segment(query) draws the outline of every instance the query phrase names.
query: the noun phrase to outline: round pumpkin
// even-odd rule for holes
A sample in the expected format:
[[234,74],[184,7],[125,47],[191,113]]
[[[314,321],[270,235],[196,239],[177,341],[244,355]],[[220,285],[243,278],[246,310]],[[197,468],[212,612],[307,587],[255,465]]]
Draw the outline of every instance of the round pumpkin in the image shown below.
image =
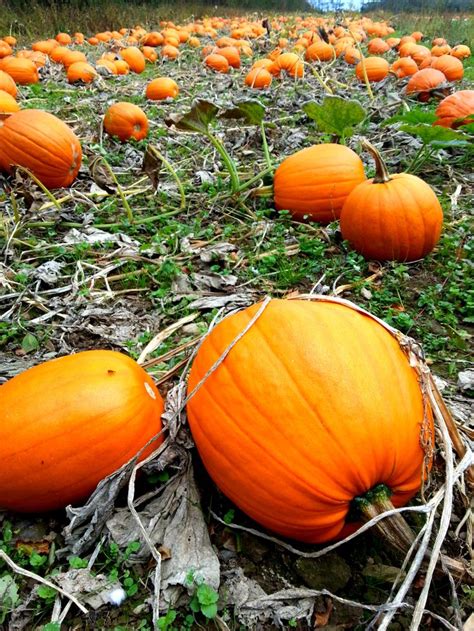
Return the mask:
[[362,59],[357,65],[355,71],[357,77],[361,82],[365,82],[365,75],[367,75],[367,80],[370,82],[378,82],[383,80],[388,74],[390,67],[388,61],[381,57],[367,57]]
[[471,53],[470,48],[466,45],[456,45],[458,46],[454,46],[450,52],[451,55],[461,60],[470,57]]
[[179,88],[175,81],[168,77],[158,77],[149,83],[146,88],[146,97],[151,100],[163,100],[169,98],[175,98],[179,92]]
[[133,138],[137,140],[142,140],[148,135],[148,120],[146,115],[141,108],[134,104],[125,102],[118,102],[109,107],[104,117],[104,128],[108,134],[118,137],[123,142]]
[[[354,528],[346,522],[352,501],[382,482],[390,488],[394,506],[402,506],[418,491],[421,482],[424,456],[420,441],[422,427],[426,422],[428,433],[432,432],[430,413],[425,409],[417,375],[394,337],[370,316],[337,301],[271,300],[259,317],[244,334],[261,305],[255,305],[227,317],[211,330],[198,351],[189,376],[187,413],[194,440],[207,471],[223,493],[251,517],[264,526],[282,535],[310,543],[318,543],[341,537]],[[242,335],[217,367],[216,363],[238,335]]]
[[47,188],[56,188],[69,186],[75,178],[80,168],[82,156],[81,146],[79,140],[72,130],[62,121],[50,113],[33,109],[26,109],[11,115],[4,121],[0,122],[0,169],[9,172],[14,164],[28,168]]
[[395,61],[391,66],[390,71],[395,74],[399,78],[403,78],[407,76],[410,76],[418,72],[418,67],[415,61],[410,57],[403,57]]
[[127,63],[131,71],[137,73],[141,73],[145,70],[146,62],[145,58],[143,54],[137,47],[132,46],[127,48],[126,48],[121,51],[121,56]]
[[263,89],[268,87],[271,85],[273,78],[269,71],[262,67],[255,67],[249,71],[245,79],[245,85],[251,88],[258,89]]
[[89,64],[88,62],[79,61],[70,65],[67,69],[67,78],[69,83],[74,83],[79,82],[86,83],[90,83],[97,78],[98,74],[94,67]]
[[454,93],[448,96],[440,102],[436,110],[437,121],[433,124],[445,127],[455,128],[474,120],[474,90],[463,90]]
[[464,74],[464,70],[462,62],[454,56],[448,55],[442,55],[433,59],[431,63],[431,67],[442,72],[448,81],[458,81],[462,79]]
[[309,46],[306,50],[305,57],[306,61],[310,62],[317,61],[332,61],[335,57],[335,50],[333,46],[323,41],[317,41]]
[[431,92],[446,82],[446,77],[441,71],[433,68],[427,68],[420,70],[411,76],[406,87],[406,94],[416,94],[420,101],[428,101],[431,97]]
[[39,82],[39,76],[37,67],[33,61],[25,58],[10,57],[3,60],[1,68],[5,72],[10,75],[17,85],[25,85],[34,84]]
[[356,153],[346,146],[331,143],[312,146],[299,151],[285,159],[275,171],[274,180],[274,194],[275,206],[277,210],[289,210],[295,218],[300,219],[307,217],[311,220],[323,223],[328,223],[338,218],[345,200],[351,191],[360,183],[365,180],[365,175],[362,161]]
[[2,70],[0,70],[0,89],[8,93],[16,99],[18,89],[16,84],[12,77],[8,74]]
[[217,72],[223,73],[227,73],[229,70],[229,63],[226,57],[222,56],[217,53],[212,53],[207,55],[204,60],[204,64],[208,67]]
[[[161,428],[162,399],[149,375],[130,358],[118,352],[100,350],[83,352],[45,362],[18,375],[0,387],[0,507],[25,512],[56,509],[85,499],[102,479],[117,469],[135,455]],[[147,449],[146,456],[162,442],[161,437]]]
[[0,120],[11,114],[20,110],[20,106],[12,95],[7,92],[3,90],[0,90]]
[[390,260],[403,262],[421,259],[431,252],[439,240],[443,218],[442,208],[436,195],[429,185],[418,177],[407,173],[389,175],[381,157],[377,150],[366,142],[365,146],[374,156],[376,163],[376,176],[356,186],[347,198],[342,209],[340,217],[340,226],[343,238],[348,241],[355,250],[366,258],[380,260]]

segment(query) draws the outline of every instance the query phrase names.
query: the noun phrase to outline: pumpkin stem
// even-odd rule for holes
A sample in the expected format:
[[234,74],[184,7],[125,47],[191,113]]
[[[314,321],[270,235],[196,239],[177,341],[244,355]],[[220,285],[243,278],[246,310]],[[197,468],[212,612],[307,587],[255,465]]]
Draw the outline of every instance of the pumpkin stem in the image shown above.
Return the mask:
[[[396,513],[376,523],[373,527],[377,535],[381,537],[393,548],[404,555],[407,554],[415,538],[413,531],[400,513]],[[367,522],[379,515],[395,508],[390,499],[392,494],[389,488],[383,484],[379,484],[362,496],[354,498],[353,502],[362,517],[363,521]],[[444,575],[443,566],[456,578],[471,582],[472,580],[463,562],[441,554],[440,561],[436,571],[440,575]],[[430,550],[427,550],[425,558],[429,558]],[[421,568],[421,572],[425,567],[425,562]]]
[[371,154],[375,161],[376,170],[376,174],[373,179],[373,183],[388,183],[391,179],[388,170],[384,161],[380,153],[368,140],[364,139],[362,142],[362,148],[366,150]]

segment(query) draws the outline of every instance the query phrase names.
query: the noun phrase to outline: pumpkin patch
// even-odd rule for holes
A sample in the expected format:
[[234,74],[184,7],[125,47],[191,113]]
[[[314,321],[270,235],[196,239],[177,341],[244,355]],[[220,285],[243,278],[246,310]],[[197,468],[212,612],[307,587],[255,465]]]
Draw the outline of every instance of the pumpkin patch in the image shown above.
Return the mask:
[[33,3],[5,0],[0,19],[0,627],[30,629],[84,628],[189,631],[194,628],[245,629],[467,629],[470,619],[472,526],[469,515],[474,479],[470,418],[472,403],[472,176],[474,127],[472,15],[462,1],[443,0],[427,12],[394,0],[328,3],[293,0],[290,5],[156,6],[150,3]]

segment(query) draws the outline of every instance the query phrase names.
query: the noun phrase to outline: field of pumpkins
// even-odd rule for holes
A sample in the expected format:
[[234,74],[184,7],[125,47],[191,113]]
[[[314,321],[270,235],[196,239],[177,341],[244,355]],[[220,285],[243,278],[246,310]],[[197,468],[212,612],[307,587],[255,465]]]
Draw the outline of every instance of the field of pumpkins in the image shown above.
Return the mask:
[[474,322],[472,211],[474,200],[474,80],[472,18],[465,18],[464,39],[450,38],[450,31],[410,30],[376,16],[315,14],[164,20],[95,33],[46,33],[36,42],[0,32],[0,623],[1,629],[219,630],[320,629],[474,629],[472,492],[474,487],[472,326]]

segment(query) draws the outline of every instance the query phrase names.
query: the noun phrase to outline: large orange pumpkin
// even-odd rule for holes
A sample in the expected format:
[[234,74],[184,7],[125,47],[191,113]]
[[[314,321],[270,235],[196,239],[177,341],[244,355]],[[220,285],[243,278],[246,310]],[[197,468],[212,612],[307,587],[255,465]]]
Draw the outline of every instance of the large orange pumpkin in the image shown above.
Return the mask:
[[16,99],[18,89],[15,82],[11,76],[4,71],[0,70],[0,89],[8,93]]
[[[111,351],[87,351],[43,363],[20,374],[0,387],[0,507],[21,511],[44,511],[63,507],[86,498],[100,481],[134,456],[161,428],[162,399],[148,374],[126,355]],[[160,438],[146,450],[148,454],[162,442]]]
[[137,73],[141,73],[144,71],[146,64],[145,58],[143,54],[137,47],[132,46],[122,50],[121,53],[122,58],[127,62],[131,71]]
[[463,90],[454,93],[448,96],[440,102],[436,110],[437,121],[433,124],[445,127],[455,128],[467,123],[474,118],[474,90]]
[[82,154],[80,142],[72,130],[62,121],[50,113],[33,109],[26,109],[9,116],[5,121],[0,122],[0,170],[10,171],[13,165],[19,165],[28,168],[47,188],[56,188],[69,186],[75,178],[81,165]]
[[342,235],[352,246],[355,250],[367,258],[379,260],[411,261],[423,258],[434,248],[440,237],[443,218],[442,208],[436,195],[429,185],[418,177],[407,173],[389,175],[381,157],[376,149],[366,142],[365,146],[374,156],[376,163],[376,177],[357,185],[347,198],[341,211],[340,224]]
[[11,76],[15,83],[22,85],[27,85],[37,83],[39,82],[39,76],[37,67],[34,62],[26,58],[12,57],[7,57],[2,62],[2,70]]
[[301,219],[306,216],[311,220],[323,223],[328,223],[338,218],[345,200],[354,187],[365,179],[363,163],[357,154],[347,147],[339,144],[320,144],[301,150],[285,159],[275,171],[274,182],[274,194],[275,206],[277,210],[289,210],[294,217]]
[[369,82],[378,82],[383,80],[388,74],[390,67],[388,61],[381,57],[367,57],[362,59],[356,66],[355,73],[360,82],[364,82],[366,75]]
[[433,59],[431,63],[431,67],[442,72],[448,81],[457,81],[462,79],[464,74],[464,70],[462,62],[454,56],[448,55],[442,55]]
[[179,92],[179,88],[175,81],[168,77],[158,77],[149,83],[146,88],[146,97],[151,100],[163,100],[169,98],[175,98]]
[[[189,378],[187,412],[194,440],[206,468],[223,493],[260,524],[282,535],[312,543],[343,537],[351,527],[346,522],[352,501],[382,482],[392,491],[394,506],[404,505],[417,491],[421,484],[424,454],[420,441],[422,426],[432,433],[430,411],[425,409],[417,375],[395,339],[379,322],[345,304],[327,301],[271,300],[256,321],[244,332],[261,305],[254,305],[225,319],[212,329],[197,353]],[[214,366],[234,340],[234,344],[219,366]]]
[[20,110],[20,106],[12,95],[7,92],[3,90],[0,90],[0,120],[11,114]]
[[109,107],[104,117],[104,128],[108,134],[118,137],[123,142],[133,138],[137,140],[142,140],[148,135],[148,120],[146,115],[141,108],[134,104],[125,102],[118,102]]
[[424,102],[430,100],[432,91],[445,83],[446,79],[445,75],[439,70],[432,68],[425,68],[412,75],[407,84],[406,89],[406,94],[417,94],[418,99]]

